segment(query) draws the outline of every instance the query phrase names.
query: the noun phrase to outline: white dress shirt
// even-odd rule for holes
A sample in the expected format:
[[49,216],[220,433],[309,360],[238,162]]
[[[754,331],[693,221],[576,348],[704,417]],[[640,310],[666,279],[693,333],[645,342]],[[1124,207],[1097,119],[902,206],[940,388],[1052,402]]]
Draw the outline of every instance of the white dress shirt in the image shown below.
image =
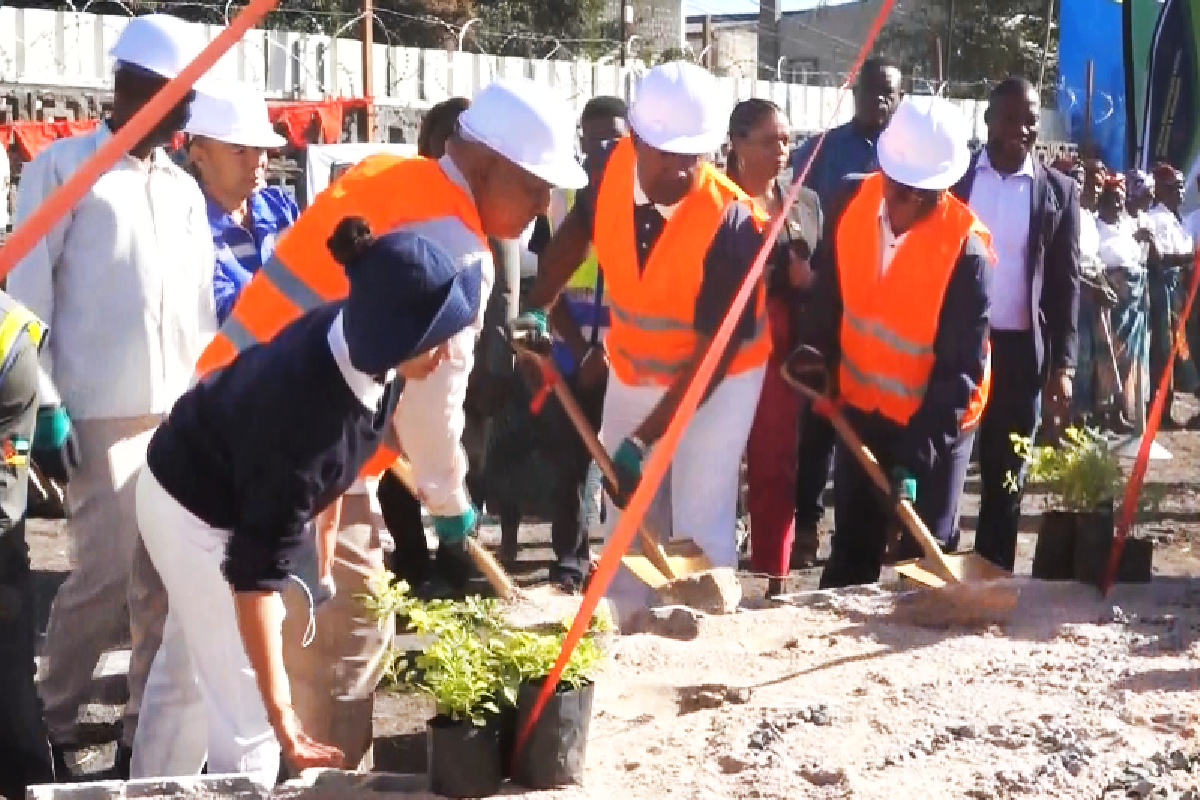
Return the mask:
[[1032,207],[1032,191],[1034,180],[1033,160],[1030,155],[1016,173],[1004,175],[992,168],[985,148],[978,158],[969,205],[991,233],[993,249],[997,257],[991,284],[991,326],[994,330],[1017,331],[1030,330],[1032,323],[1031,291],[1027,257]]
[[[212,283],[215,259],[203,195],[195,181],[159,148],[146,163],[126,155],[99,178],[68,215],[64,215],[17,266],[8,278],[8,292],[49,324],[52,332],[42,362],[72,416],[78,419],[110,419],[165,414],[189,384],[194,365],[217,327]],[[20,224],[112,136],[106,124],[92,133],[55,141],[24,167],[19,187],[15,220]]]

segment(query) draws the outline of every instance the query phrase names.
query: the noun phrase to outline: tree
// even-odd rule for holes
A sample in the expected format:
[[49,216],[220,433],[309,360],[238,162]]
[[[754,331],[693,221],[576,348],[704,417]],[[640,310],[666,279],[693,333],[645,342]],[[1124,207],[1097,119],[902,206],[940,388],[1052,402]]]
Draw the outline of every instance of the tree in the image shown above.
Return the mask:
[[[920,78],[935,82],[938,76],[937,52],[940,37],[943,59],[944,76],[956,94],[982,96],[987,85],[1011,74],[1021,74],[1036,84],[1044,68],[1043,95],[1052,100],[1057,78],[1057,25],[1051,21],[1049,47],[1047,51],[1046,15],[1056,3],[1045,0],[927,0],[913,11],[890,22],[879,37],[878,49],[899,59],[907,75],[919,79],[913,82],[920,88]],[[952,12],[952,29],[948,29],[948,20]]]

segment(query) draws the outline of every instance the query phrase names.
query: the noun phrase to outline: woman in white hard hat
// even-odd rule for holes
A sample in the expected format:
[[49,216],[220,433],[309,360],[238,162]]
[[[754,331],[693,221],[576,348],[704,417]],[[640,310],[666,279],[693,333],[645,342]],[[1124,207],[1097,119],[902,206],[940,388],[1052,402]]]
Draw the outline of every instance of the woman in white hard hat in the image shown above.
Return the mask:
[[[789,361],[788,368],[798,381],[836,396],[852,426],[891,477],[893,497],[908,499],[945,548],[957,544],[957,505],[965,478],[975,428],[986,401],[990,379],[988,335],[988,284],[991,261],[990,235],[970,209],[947,191],[966,172],[970,159],[967,128],[958,110],[941,98],[905,99],[877,144],[881,172],[847,178],[828,215],[826,232],[814,258],[817,281],[802,335],[804,345]],[[886,549],[891,499],[880,495],[852,452],[842,451],[835,460],[835,531],[830,559],[822,575],[822,589],[877,582]],[[906,537],[897,555],[920,554]]]
[[216,255],[214,290],[218,319],[223,322],[227,317],[240,290],[272,255],[278,237],[300,214],[293,199],[279,188],[264,185],[267,150],[284,147],[286,139],[275,132],[269,120],[266,104],[261,95],[242,85],[231,83],[210,83],[196,95],[185,132],[192,137],[188,149],[190,168],[205,195]]
[[[727,112],[714,77],[702,68],[685,62],[671,62],[651,69],[642,80],[628,119],[631,132],[588,163],[592,184],[577,194],[575,203],[542,253],[538,277],[529,302],[536,309],[551,307],[592,246],[605,277],[612,322],[603,346],[612,365],[604,402],[601,440],[613,453],[621,484],[610,488],[610,499],[622,510],[638,484],[647,453],[664,434],[762,244],[765,215],[739,187],[706,161],[726,138]],[[765,299],[760,286],[743,312],[700,406],[680,441],[671,466],[671,525],[653,524],[654,530],[678,530],[695,540],[716,567],[737,567],[736,514],[740,467],[771,347],[765,316]],[[610,595],[623,624],[652,601],[653,591],[623,569],[611,585]],[[545,322],[534,313],[518,321],[524,328]],[[559,315],[555,324],[572,325],[569,315]],[[564,338],[578,341],[579,331],[567,331]],[[610,532],[618,514],[613,512],[605,525]]]

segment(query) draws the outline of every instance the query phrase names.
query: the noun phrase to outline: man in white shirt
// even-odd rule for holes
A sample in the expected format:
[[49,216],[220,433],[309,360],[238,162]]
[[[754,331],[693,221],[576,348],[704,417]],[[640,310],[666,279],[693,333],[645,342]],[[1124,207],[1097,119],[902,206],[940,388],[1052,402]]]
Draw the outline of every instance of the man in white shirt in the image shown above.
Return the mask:
[[[61,404],[42,399],[60,422],[72,419],[79,443],[79,464],[67,491],[74,570],[56,596],[48,622],[41,696],[58,767],[67,768],[65,753],[75,745],[78,708],[88,700],[92,674],[102,652],[120,643],[127,618],[134,638],[129,675],[129,695],[117,773],[125,772],[147,670],[160,643],[166,596],[156,573],[134,558],[138,539],[132,478],[143,462],[150,434],[189,384],[194,363],[216,328],[213,276],[214,253],[202,193],[193,179],[171,161],[162,147],[187,122],[190,96],[173,109],[150,134],[104,174],[14,269],[8,280],[9,293],[52,327],[55,335],[43,353],[43,366],[61,393]],[[116,58],[113,113],[95,132],[54,142],[24,168],[17,202],[17,225],[29,216],[200,51],[190,26],[165,14],[130,19],[110,53]]]
[[990,287],[993,388],[977,434],[981,481],[981,506],[975,544],[976,551],[1004,569],[1013,569],[1022,494],[1009,488],[1012,474],[1022,483],[1026,466],[1014,450],[1011,436],[1033,437],[1041,420],[1062,421],[1069,411],[1078,344],[1079,268],[1079,189],[1070,178],[1041,164],[1031,155],[1040,123],[1040,98],[1036,89],[1024,78],[1010,77],[995,86],[985,116],[989,140],[953,193],[969,204],[991,233],[997,261]]

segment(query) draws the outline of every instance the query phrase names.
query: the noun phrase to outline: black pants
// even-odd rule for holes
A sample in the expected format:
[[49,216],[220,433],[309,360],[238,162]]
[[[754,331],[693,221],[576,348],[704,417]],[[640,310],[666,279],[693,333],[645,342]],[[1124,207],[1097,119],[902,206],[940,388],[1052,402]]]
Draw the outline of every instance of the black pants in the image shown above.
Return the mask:
[[[53,762],[42,713],[42,706],[35,687],[36,613],[24,520],[27,496],[27,464],[13,462],[0,465],[0,797],[22,800],[29,785],[54,782]],[[0,387],[0,444],[31,443],[36,419],[38,367],[37,354],[31,344],[23,343]]]
[[796,490],[796,524],[798,528],[807,526],[816,527],[821,521],[825,512],[823,500],[824,492],[833,472],[836,435],[832,426],[827,419],[813,410],[813,404],[806,402],[801,415]]
[[[889,508],[890,498],[873,483],[854,455],[839,445],[834,470],[835,527],[830,558],[821,576],[820,588],[836,588],[877,582],[879,578],[889,530],[899,524]],[[921,519],[947,551],[956,547],[958,510],[972,449],[974,434],[969,432],[961,437],[944,457],[940,458],[928,474],[917,476],[916,510]],[[878,460],[887,475],[894,464],[894,448],[901,435],[900,425],[874,414],[860,414],[848,408],[846,416],[866,446]],[[915,539],[905,530],[901,540],[899,559],[920,557],[922,551]]]
[[[992,347],[992,376],[991,393],[978,430],[978,455],[981,477],[981,499],[975,544],[976,552],[998,566],[1011,571],[1014,566],[1026,465],[1013,449],[1012,434],[1031,438],[1036,434],[1040,412],[1041,384],[1032,333],[993,331],[991,335]],[[1012,492],[1007,480],[1010,475],[1016,477],[1020,489]]]
[[[592,459],[582,439],[556,398],[551,396],[547,401],[537,422],[539,447],[556,463],[552,523],[552,545],[557,563],[551,571],[552,579],[567,576],[583,579],[587,575],[590,559],[587,525],[583,515],[586,476]],[[568,388],[587,417],[593,431],[598,431],[601,423],[606,385],[604,380],[594,387],[582,388],[573,377],[567,380]]]
[[435,557],[430,554],[425,536],[420,500],[389,470],[381,476],[377,491],[383,519],[395,542],[395,550],[388,556],[386,566],[396,577],[405,581],[415,589],[436,576],[458,589],[464,588],[472,573],[473,567],[463,545],[439,545]]

